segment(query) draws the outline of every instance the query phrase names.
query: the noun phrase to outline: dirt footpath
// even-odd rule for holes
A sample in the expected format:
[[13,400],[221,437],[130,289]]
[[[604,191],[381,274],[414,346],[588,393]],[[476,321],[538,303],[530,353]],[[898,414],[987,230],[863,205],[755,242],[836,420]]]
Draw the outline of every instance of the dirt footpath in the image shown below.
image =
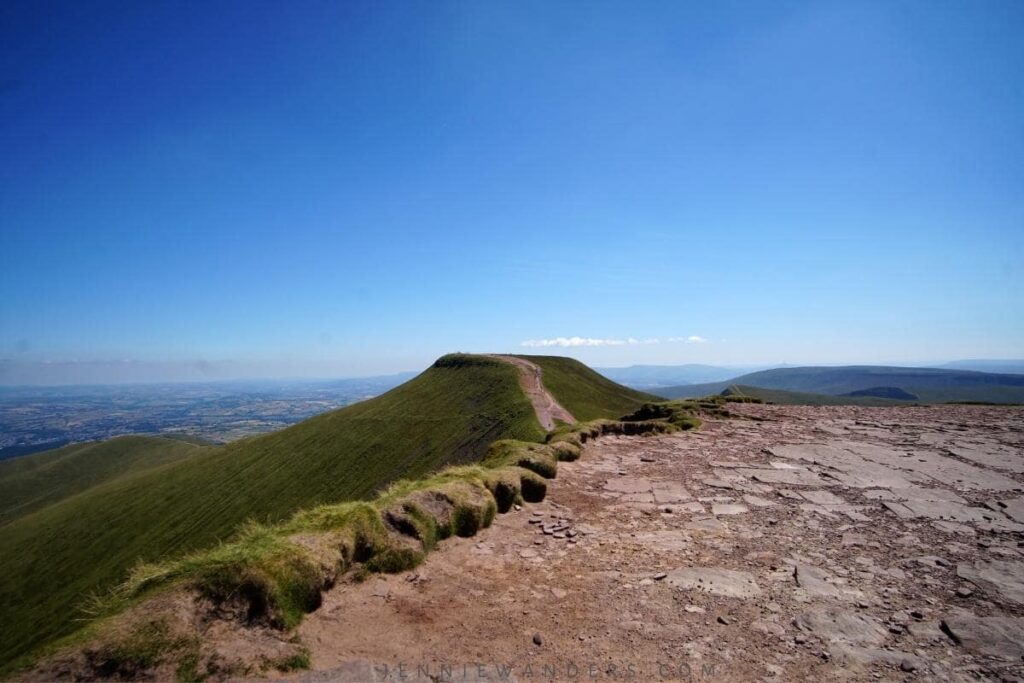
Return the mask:
[[513,356],[501,355],[492,355],[493,358],[515,365],[520,370],[520,384],[522,388],[534,407],[538,420],[544,429],[550,431],[555,428],[555,419],[559,420],[567,424],[574,424],[577,420],[544,387],[541,368],[531,361]]
[[791,407],[749,405],[732,407],[750,419],[710,420],[699,432],[642,438],[606,437],[588,446],[580,462],[562,463],[545,502],[499,516],[492,527],[473,538],[446,540],[417,571],[336,586],[298,631],[311,652],[314,670],[293,676],[307,681],[567,681],[1022,680],[1024,647],[1024,409],[963,406],[915,408]]

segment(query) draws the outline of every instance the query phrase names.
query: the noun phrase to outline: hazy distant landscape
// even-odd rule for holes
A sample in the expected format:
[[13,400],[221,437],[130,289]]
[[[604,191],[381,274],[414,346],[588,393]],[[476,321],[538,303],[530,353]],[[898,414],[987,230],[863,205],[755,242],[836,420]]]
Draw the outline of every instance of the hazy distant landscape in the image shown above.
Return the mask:
[[[280,429],[316,415],[382,394],[416,374],[409,372],[391,375],[329,380],[267,380],[55,387],[0,387],[0,460],[67,445],[133,434],[179,435],[219,444]],[[792,367],[685,365],[638,365],[597,369],[603,376],[624,385],[667,398],[694,397],[721,393],[732,388],[771,402],[789,404],[887,405],[911,402],[979,401],[997,403],[1024,403],[1024,361],[954,361],[937,368],[845,367],[816,366],[812,368]]]
[[302,380],[51,387],[0,387],[0,460],[83,441],[101,440],[128,434],[180,434],[220,443],[282,428],[318,414],[376,396],[407,380],[413,372],[394,375],[334,380]]
[[334,2],[86,3],[7,0],[0,16],[0,683],[71,681],[515,682],[1024,681],[1024,1],[897,2],[391,3]]

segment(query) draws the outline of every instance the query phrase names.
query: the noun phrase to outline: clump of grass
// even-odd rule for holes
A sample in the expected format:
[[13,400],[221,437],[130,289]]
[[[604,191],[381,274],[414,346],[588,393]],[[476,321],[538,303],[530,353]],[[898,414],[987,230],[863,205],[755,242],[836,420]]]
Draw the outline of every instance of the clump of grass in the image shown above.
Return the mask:
[[534,474],[518,466],[508,466],[490,470],[485,478],[484,483],[494,498],[498,513],[507,512],[512,506],[524,502],[523,489],[523,477],[527,474]]
[[739,403],[762,404],[765,402],[760,398],[756,397],[732,394],[722,395],[726,403]]
[[302,648],[297,652],[282,658],[278,660],[269,662],[270,666],[275,669],[282,672],[287,672],[301,670],[306,670],[311,668],[311,656],[308,649]]
[[730,413],[723,405],[728,402],[728,397],[722,396],[714,396],[702,399],[686,399],[644,404],[637,410],[621,419],[626,422],[633,422],[657,420],[664,421],[683,430],[695,429],[702,423],[697,415],[702,414],[718,417],[729,417]]
[[558,459],[556,453],[549,445],[507,439],[497,441],[491,444],[482,462],[483,466],[498,467],[513,465],[527,469],[549,479],[556,477]]
[[694,424],[686,427],[672,419],[673,413],[652,408],[661,404],[647,404],[635,413],[618,420],[603,419],[559,428],[549,434],[548,445],[554,448],[572,450],[578,452],[586,442],[603,435],[613,434],[646,436],[650,435],[675,432],[685,428],[693,428]]
[[590,421],[577,423],[573,425],[560,425],[548,435],[548,444],[565,442],[571,443],[580,447],[588,441],[598,437],[605,433],[605,428],[614,421],[606,419],[599,419]]
[[96,646],[84,650],[88,665],[98,678],[134,680],[142,674],[166,663],[178,660],[185,662],[185,667],[179,666],[179,678],[194,676],[199,654],[199,638],[175,632],[164,619],[151,619],[136,625],[130,632],[100,641]]
[[565,461],[569,462],[578,460],[581,456],[582,452],[582,445],[564,440],[548,444],[558,461]]
[[532,471],[524,470],[521,478],[522,494],[524,501],[532,503],[543,501],[546,496],[547,488],[547,484],[545,479]]

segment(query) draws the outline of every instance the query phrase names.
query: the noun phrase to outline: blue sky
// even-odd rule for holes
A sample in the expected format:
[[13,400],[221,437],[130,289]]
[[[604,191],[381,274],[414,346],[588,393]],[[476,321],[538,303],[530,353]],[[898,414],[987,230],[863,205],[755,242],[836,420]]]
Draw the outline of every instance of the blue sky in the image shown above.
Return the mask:
[[355,375],[419,368],[447,350],[564,352],[596,364],[894,362],[1024,355],[1024,5],[1018,2],[928,2],[697,3],[555,2],[409,3],[4,3],[0,8],[0,352],[8,381],[32,381],[39,363],[50,363],[46,381],[75,380],[74,366],[132,362],[127,378],[194,378],[198,367],[214,376]]

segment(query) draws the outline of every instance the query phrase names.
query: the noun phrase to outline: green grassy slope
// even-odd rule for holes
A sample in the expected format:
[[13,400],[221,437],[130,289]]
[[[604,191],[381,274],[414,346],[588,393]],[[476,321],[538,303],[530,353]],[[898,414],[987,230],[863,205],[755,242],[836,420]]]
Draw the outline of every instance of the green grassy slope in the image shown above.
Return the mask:
[[19,517],[116,478],[133,475],[144,470],[198,455],[205,448],[200,444],[180,439],[144,436],[124,436],[101,442],[81,443],[0,462],[0,527]]
[[919,397],[921,402],[936,403],[951,401],[985,401],[1011,403],[1024,402],[1024,376],[929,368],[913,368],[870,366],[848,366],[844,367],[815,367],[781,368],[746,374],[725,382],[674,387],[659,389],[658,393],[670,398],[701,396],[720,392],[730,385],[739,385],[817,394],[836,395],[877,387],[897,387]]
[[633,411],[646,402],[662,400],[656,396],[625,387],[606,378],[575,359],[553,356],[518,355],[540,366],[545,387],[577,420],[585,421],[601,418],[617,418]]
[[244,520],[279,521],[297,510],[322,503],[369,497],[394,479],[418,477],[446,465],[475,461],[492,441],[502,438],[538,440],[544,436],[531,406],[519,386],[517,369],[506,363],[482,357],[446,356],[421,375],[382,396],[307,420],[282,431],[210,449],[192,458],[116,479],[21,518],[0,529],[0,623],[4,624],[0,653],[0,665],[36,645],[73,630],[75,608],[87,594],[119,581],[139,559],[150,560],[207,546],[226,537]]

